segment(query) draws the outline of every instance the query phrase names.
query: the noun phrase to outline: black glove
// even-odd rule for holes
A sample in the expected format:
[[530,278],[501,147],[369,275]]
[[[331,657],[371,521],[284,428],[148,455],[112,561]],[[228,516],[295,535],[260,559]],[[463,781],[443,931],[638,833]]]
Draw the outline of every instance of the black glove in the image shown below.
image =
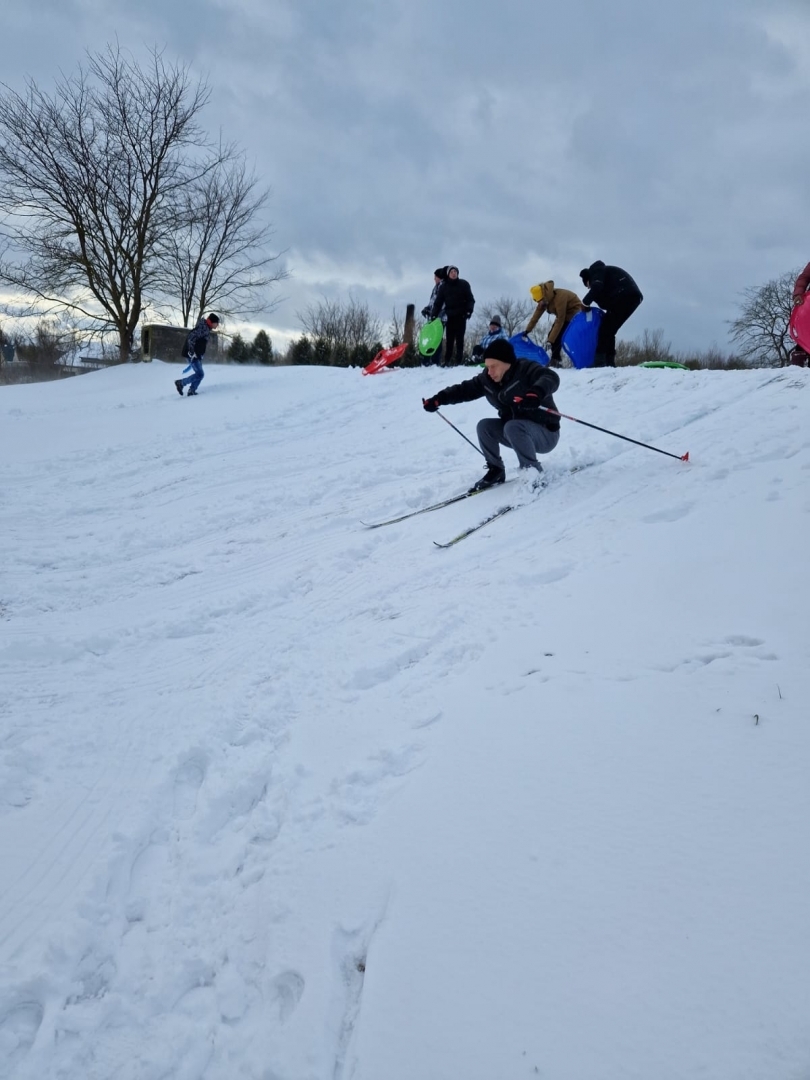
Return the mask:
[[430,315],[431,308],[428,305],[421,310],[421,314],[423,318],[428,319]]
[[519,413],[523,415],[530,414],[529,418],[535,419],[539,419],[538,412],[540,404],[540,397],[535,393],[530,391],[524,396],[516,396],[511,398],[511,403],[515,416]]
[[423,406],[424,410],[430,413],[436,412],[439,408],[440,404],[437,398],[432,398],[430,399],[423,399]]
[[477,345],[473,347],[472,352],[473,357],[478,358],[482,357],[484,351],[481,345]]

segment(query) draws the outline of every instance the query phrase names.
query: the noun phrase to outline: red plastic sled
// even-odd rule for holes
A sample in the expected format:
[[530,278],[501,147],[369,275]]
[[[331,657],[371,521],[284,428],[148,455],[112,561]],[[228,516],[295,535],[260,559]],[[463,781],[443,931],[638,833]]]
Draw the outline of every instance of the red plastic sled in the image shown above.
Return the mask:
[[790,337],[806,352],[810,352],[810,297],[801,304],[793,308],[789,322],[789,329]]
[[403,344],[387,349],[381,350],[368,365],[363,371],[364,376],[374,374],[400,359],[408,349],[408,343]]

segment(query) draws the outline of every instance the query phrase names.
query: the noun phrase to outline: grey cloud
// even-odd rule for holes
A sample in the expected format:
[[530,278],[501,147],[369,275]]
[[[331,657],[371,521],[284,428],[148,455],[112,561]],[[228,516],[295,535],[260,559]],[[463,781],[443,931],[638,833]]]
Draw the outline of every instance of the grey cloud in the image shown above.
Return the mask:
[[211,129],[243,144],[274,191],[271,209],[279,248],[289,248],[292,279],[281,288],[287,298],[272,318],[281,329],[296,330],[295,312],[320,295],[352,291],[388,316],[391,305],[425,301],[435,264],[457,261],[481,301],[505,293],[523,297],[532,282],[549,277],[578,290],[578,268],[598,257],[626,266],[645,290],[645,303],[626,329],[631,335],[660,325],[676,345],[723,344],[739,291],[810,258],[795,223],[803,214],[810,152],[798,129],[809,90],[802,41],[810,48],[810,14],[799,0],[683,0],[677,5],[652,5],[646,0],[588,0],[552,7],[510,0],[482,9],[464,0],[323,3],[319,0],[204,2],[189,25],[187,7],[146,2],[135,12],[121,4],[92,10],[79,3],[55,6],[43,35],[32,14],[16,12],[15,37],[24,43],[3,76],[9,82],[26,71],[45,82],[58,63],[69,70],[85,46],[99,47],[117,31],[128,44],[164,40],[170,53],[209,73],[214,96],[206,117]]

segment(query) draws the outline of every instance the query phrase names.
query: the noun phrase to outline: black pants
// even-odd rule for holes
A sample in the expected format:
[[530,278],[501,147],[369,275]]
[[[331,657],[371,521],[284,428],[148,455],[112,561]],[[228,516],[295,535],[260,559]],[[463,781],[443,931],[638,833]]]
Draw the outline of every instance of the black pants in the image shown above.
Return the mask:
[[464,341],[466,328],[466,315],[448,315],[446,328],[445,365],[463,364]]
[[551,364],[556,367],[561,365],[561,359],[562,341],[564,334],[570,323],[570,321],[565,322],[560,332],[555,340],[552,344],[550,350],[550,354]]
[[600,323],[597,341],[594,366],[615,366],[616,342],[616,334],[619,329],[629,318],[642,302],[643,297],[638,293],[617,296],[611,300]]

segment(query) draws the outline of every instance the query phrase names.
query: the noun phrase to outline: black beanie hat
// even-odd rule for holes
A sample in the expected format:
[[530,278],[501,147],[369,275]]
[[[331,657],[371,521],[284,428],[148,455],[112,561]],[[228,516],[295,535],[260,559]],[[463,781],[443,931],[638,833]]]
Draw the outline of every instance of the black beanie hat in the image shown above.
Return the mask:
[[514,349],[510,341],[500,338],[495,340],[485,347],[484,359],[494,359],[509,364],[515,363],[517,359]]
[[496,325],[500,327],[502,326],[501,320],[499,315],[495,314],[489,319],[490,325]]
[[581,270],[579,275],[584,285],[588,285],[590,281],[590,272],[588,268],[586,268]]
[[446,279],[447,273],[447,266],[436,269],[434,272],[434,276],[442,280]]

